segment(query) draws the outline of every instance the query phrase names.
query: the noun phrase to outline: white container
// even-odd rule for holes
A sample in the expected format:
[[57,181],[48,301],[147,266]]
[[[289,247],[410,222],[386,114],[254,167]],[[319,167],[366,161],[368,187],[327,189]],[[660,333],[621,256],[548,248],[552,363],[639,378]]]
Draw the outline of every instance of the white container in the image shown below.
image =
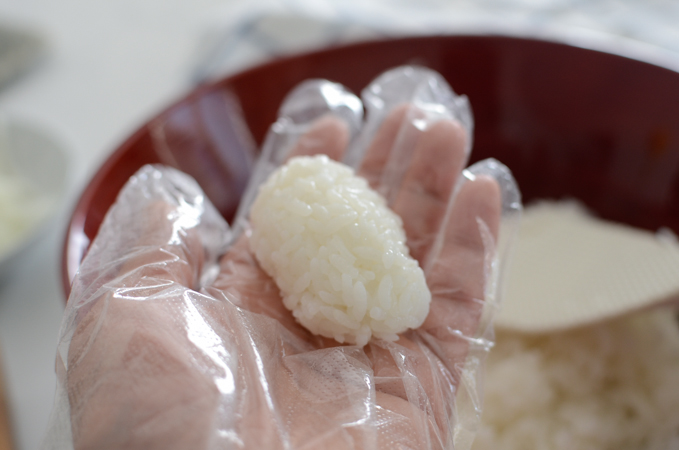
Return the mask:
[[[68,181],[68,160],[66,152],[59,142],[42,129],[26,122],[2,117],[0,121],[0,230],[3,234],[0,238],[0,278],[7,272],[14,259],[42,234],[62,205],[67,191]],[[11,227],[8,225],[10,218],[13,222]]]

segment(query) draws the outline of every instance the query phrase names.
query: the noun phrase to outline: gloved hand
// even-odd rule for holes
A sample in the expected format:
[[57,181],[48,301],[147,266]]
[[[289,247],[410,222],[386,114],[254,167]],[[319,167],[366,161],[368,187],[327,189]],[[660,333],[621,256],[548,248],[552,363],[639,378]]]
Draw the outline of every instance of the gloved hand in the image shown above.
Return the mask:
[[[464,171],[472,133],[467,110],[434,73],[408,68],[382,75],[365,91],[364,100],[368,107],[368,123],[361,125],[354,97],[344,92],[343,109],[328,101],[325,109],[302,107],[303,114],[294,117],[283,114],[270,135],[252,185],[290,156],[321,153],[348,162],[387,198],[392,209],[402,218],[411,253],[424,269],[432,297],[429,315],[421,328],[403,333],[395,343],[374,339],[362,348],[315,336],[302,327],[284,307],[276,284],[259,266],[248,246],[247,212],[254,190],[246,194],[236,227],[231,231],[192,179],[174,169],[146,165],[128,183],[109,212],[76,277],[65,314],[57,360],[58,386],[56,404],[44,447],[48,448],[105,449],[401,449],[469,448],[481,408],[477,383],[483,358],[493,341],[490,320],[495,305],[504,244],[500,236],[502,219],[513,219],[521,208],[518,193],[507,169],[495,161],[484,161]],[[334,85],[321,82],[294,92],[286,102],[288,113],[299,100]],[[394,78],[411,86],[390,91]],[[390,92],[406,92],[389,99]]]

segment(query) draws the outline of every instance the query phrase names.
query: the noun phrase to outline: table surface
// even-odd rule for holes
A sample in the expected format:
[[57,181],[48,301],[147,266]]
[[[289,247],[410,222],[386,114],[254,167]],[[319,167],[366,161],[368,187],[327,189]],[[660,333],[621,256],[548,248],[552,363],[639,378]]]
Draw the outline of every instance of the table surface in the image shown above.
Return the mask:
[[[60,255],[66,223],[79,193],[109,152],[146,119],[190,88],[197,45],[213,12],[219,7],[222,13],[232,7],[242,10],[243,2],[238,0],[11,0],[0,3],[0,22],[30,26],[45,34],[48,44],[48,54],[32,72],[0,91],[0,113],[20,117],[40,125],[53,133],[68,150],[71,162],[70,185],[65,207],[39,241],[19,258],[0,282],[0,350],[16,448],[20,450],[38,448],[49,417],[55,389],[54,360],[64,301],[60,281]],[[530,8],[542,5],[541,13],[548,11],[581,26],[591,24],[606,28],[591,18],[573,20],[575,12],[564,8],[570,4],[583,4],[574,0],[517,0],[518,7]],[[639,31],[631,26],[624,27],[626,17],[619,17],[612,31],[637,39]],[[657,0],[664,21],[669,11],[679,20],[679,2]],[[676,43],[672,51],[679,51],[679,36],[661,35],[649,35],[654,44]],[[643,1],[602,1],[601,5],[628,4],[628,12]],[[240,49],[241,62],[248,61],[248,53],[261,55],[257,49],[245,46]],[[468,12],[472,1],[450,0],[450,4]],[[498,9],[501,2],[484,0],[479,3],[490,10]],[[652,11],[647,16],[647,23],[654,21]],[[550,16],[542,14],[542,21]]]

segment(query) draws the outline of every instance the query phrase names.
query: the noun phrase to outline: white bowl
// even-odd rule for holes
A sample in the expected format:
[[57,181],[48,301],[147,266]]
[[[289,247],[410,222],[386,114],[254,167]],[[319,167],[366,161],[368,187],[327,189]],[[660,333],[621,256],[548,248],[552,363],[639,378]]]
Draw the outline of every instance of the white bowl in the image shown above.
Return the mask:
[[[32,206],[36,212],[25,224],[21,232],[10,242],[5,245],[0,237],[0,276],[4,275],[18,255],[25,251],[43,233],[63,202],[67,189],[68,158],[66,152],[59,142],[41,128],[26,122],[8,118],[0,118],[0,181],[11,182],[13,186],[21,185],[30,188],[30,196],[22,207]],[[0,214],[7,214],[7,203],[0,202]],[[8,195],[7,184],[4,185],[6,191],[0,195]]]

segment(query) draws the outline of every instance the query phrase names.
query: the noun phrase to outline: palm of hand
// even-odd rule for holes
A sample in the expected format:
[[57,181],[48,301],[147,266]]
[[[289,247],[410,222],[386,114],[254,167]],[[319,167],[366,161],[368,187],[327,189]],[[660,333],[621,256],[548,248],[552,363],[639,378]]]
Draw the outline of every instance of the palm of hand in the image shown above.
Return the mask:
[[[332,374],[310,369],[307,365],[282,366],[288,370],[277,371],[277,403],[295,411],[290,421],[299,443],[314,441],[322,448],[354,448],[355,443],[375,440],[378,448],[393,448],[395,444],[415,448],[426,443],[435,449],[445,442],[436,442],[450,424],[452,399],[447,393],[454,392],[468,348],[467,342],[449,333],[451,329],[470,337],[475,333],[481,311],[485,278],[484,265],[487,249],[478,228],[477,218],[483,220],[496,236],[500,212],[500,200],[497,184],[490,178],[480,178],[466,185],[460,193],[456,210],[452,213],[459,221],[449,227],[446,245],[429,270],[428,282],[433,294],[432,312],[422,327],[401,337],[397,343],[372,342],[362,355],[376,380],[374,405],[380,422],[388,425],[374,436],[363,436],[365,430],[350,432],[337,426],[336,413],[346,414],[353,400],[334,398],[326,402],[322,417],[331,423],[319,424],[319,398],[307,392],[327,388],[327,384],[346,382],[333,378]],[[464,132],[455,122],[441,122],[420,136],[416,157],[404,184],[396,195],[395,209],[403,218],[410,242],[419,244],[410,250],[422,265],[431,250],[433,237],[440,226],[455,183],[464,163]],[[243,236],[222,261],[220,276],[213,287],[233,299],[239,299],[242,308],[271,317],[293,334],[309,345],[307,352],[323,350],[329,355],[339,346],[335,341],[312,335],[294,320],[290,312],[285,309],[273,280],[260,268],[249,251],[247,236]],[[378,188],[390,146],[407,111],[400,108],[389,117],[369,149],[359,173],[370,180],[373,188]],[[318,121],[292,152],[293,156],[322,152],[340,160],[346,140],[340,124],[329,119]],[[407,357],[407,361],[396,361],[391,351]],[[407,377],[414,377],[420,386],[408,386]],[[318,440],[319,427],[330,431]],[[359,396],[353,403],[365,403],[368,399]],[[352,369],[333,367],[337,371],[349,373]],[[430,348],[432,340],[438,341],[437,349]],[[441,386],[442,379],[451,384]]]
[[[443,448],[450,445],[456,419],[453,406],[472,338],[476,333],[483,306],[487,270],[488,238],[496,238],[500,216],[500,192],[495,179],[481,176],[465,180],[458,191],[447,221],[446,209],[465,162],[465,134],[455,122],[442,121],[419,135],[413,160],[390,206],[402,217],[412,255],[425,267],[432,298],[430,313],[422,327],[404,334],[397,342],[372,341],[363,350],[315,336],[300,326],[283,306],[276,284],[262,271],[248,249],[247,235],[242,236],[220,261],[220,274],[212,285],[198,293],[191,290],[200,266],[200,252],[189,234],[177,253],[177,269],[154,270],[147,257],[127,261],[125,271],[134,275],[131,285],[145,278],[161,279],[178,288],[175,303],[136,302],[132,308],[115,295],[89,309],[77,324],[68,354],[68,381],[75,448],[204,448],[221,441],[207,438],[216,429],[230,429],[236,433],[219,438],[237,447],[259,448]],[[389,151],[406,111],[396,110],[379,130],[358,171],[378,189]],[[324,153],[339,160],[347,144],[346,132],[338,121],[321,118],[301,140],[292,154]],[[176,308],[186,303],[187,292],[203,306],[194,314],[211,325],[214,348],[227,348],[227,354],[212,359],[195,353],[190,321],[176,321]],[[444,230],[440,249],[434,245],[434,237],[441,226]],[[103,380],[92,375],[97,374],[109,373]]]

